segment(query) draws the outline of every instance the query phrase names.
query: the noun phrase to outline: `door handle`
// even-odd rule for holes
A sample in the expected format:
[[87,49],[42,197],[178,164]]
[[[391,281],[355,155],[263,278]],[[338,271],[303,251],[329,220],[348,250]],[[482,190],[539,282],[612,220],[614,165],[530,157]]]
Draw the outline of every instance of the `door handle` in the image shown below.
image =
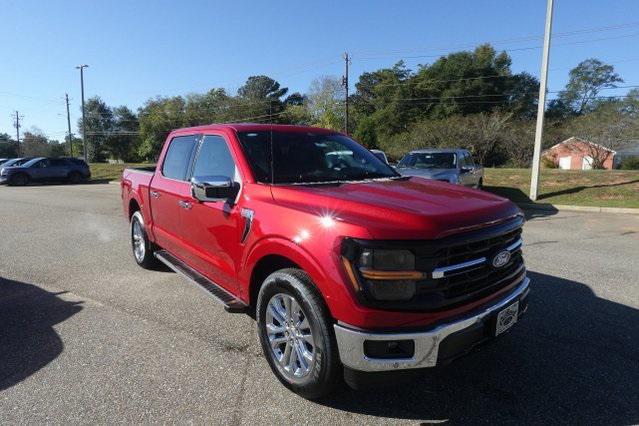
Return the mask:
[[183,208],[189,210],[192,208],[192,203],[191,203],[187,201],[178,201],[178,205]]
[[160,197],[160,193],[156,191],[150,191],[150,195],[154,198],[158,198]]

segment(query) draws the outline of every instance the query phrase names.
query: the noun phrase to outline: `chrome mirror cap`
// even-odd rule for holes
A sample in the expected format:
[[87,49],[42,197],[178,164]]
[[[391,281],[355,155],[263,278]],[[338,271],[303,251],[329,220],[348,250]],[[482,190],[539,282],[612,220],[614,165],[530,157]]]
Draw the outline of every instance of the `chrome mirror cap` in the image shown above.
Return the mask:
[[197,176],[191,178],[191,190],[193,198],[202,201],[216,202],[219,201],[226,201],[235,197],[237,190],[236,185],[230,177],[222,176]]

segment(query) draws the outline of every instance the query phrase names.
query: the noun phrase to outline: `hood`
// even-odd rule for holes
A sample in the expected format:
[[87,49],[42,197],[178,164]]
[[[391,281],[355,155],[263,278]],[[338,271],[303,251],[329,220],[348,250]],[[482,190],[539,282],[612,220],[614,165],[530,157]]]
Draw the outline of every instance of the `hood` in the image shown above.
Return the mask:
[[431,179],[442,180],[450,181],[452,178],[456,178],[458,174],[458,169],[433,169],[411,168],[400,168],[396,170],[402,175],[405,176],[418,176]]
[[417,177],[404,179],[331,185],[293,186],[276,186],[271,189],[275,201],[288,207],[318,215],[331,214],[337,220],[361,226],[366,229],[373,239],[433,239],[489,225],[520,214],[520,210],[507,199],[486,192]]

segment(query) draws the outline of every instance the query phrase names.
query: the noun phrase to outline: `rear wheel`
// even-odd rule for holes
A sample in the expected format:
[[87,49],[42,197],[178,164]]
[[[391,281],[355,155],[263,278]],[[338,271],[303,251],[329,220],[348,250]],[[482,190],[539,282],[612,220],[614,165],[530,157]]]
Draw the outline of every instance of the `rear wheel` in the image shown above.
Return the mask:
[[134,258],[137,264],[146,269],[156,269],[158,262],[154,255],[154,246],[148,239],[145,229],[143,216],[138,210],[131,216],[131,241]]
[[478,181],[477,189],[483,189],[483,178],[480,178],[479,183]]
[[30,181],[30,179],[28,175],[24,173],[19,173],[11,177],[10,183],[11,185],[22,186],[27,185]]
[[264,354],[272,370],[282,384],[294,392],[308,399],[317,399],[330,393],[340,381],[342,371],[336,342],[329,313],[314,285],[306,273],[298,269],[283,269],[272,274],[266,279],[259,292],[257,304],[257,319],[258,333]]
[[72,172],[68,175],[68,179],[69,183],[74,184],[78,184],[82,182],[82,176],[79,172],[75,171],[73,172]]

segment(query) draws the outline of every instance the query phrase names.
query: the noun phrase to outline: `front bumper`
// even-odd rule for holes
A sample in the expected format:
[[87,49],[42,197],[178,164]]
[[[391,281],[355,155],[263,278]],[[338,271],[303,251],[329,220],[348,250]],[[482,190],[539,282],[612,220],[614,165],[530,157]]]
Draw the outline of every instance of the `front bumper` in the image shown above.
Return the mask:
[[0,184],[4,184],[8,182],[8,176],[0,176]]
[[[526,310],[526,298],[529,291],[530,279],[525,277],[518,285],[505,296],[454,321],[445,323],[427,331],[394,333],[376,333],[353,329],[344,324],[335,324],[334,327],[341,361],[345,366],[358,371],[374,372],[433,367],[463,354],[480,344],[494,337],[494,320],[498,312],[510,305],[518,301],[520,306],[519,316]],[[367,356],[365,352],[365,344],[367,342],[412,341],[414,349],[412,356],[397,358],[375,358]]]

